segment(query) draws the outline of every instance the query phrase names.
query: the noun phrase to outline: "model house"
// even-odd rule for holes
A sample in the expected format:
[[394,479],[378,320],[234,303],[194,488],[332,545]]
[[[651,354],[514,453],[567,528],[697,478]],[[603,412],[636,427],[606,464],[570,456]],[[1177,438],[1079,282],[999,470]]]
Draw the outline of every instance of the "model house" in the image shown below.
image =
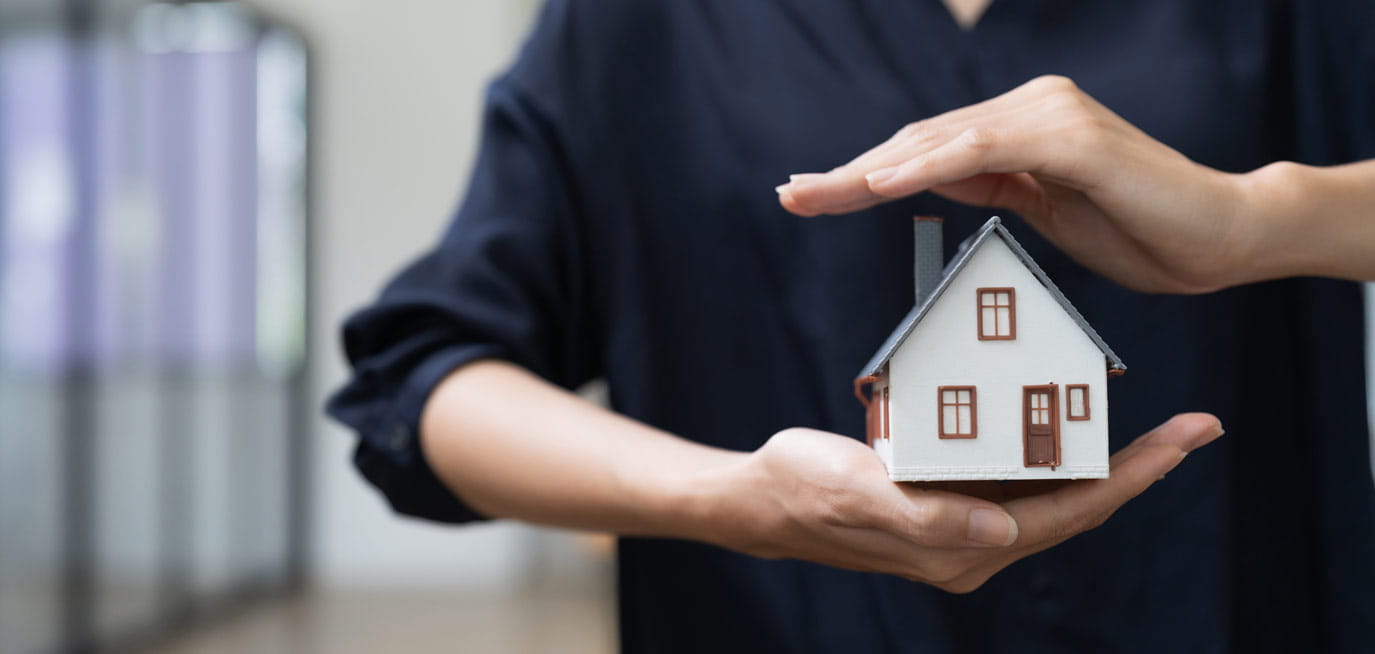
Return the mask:
[[942,268],[941,219],[916,219],[916,305],[874,355],[855,382],[856,393],[867,410],[867,437],[895,481],[1002,479],[1097,478],[1108,477],[1107,378],[1124,373],[1125,366],[995,216],[962,244],[949,263]]

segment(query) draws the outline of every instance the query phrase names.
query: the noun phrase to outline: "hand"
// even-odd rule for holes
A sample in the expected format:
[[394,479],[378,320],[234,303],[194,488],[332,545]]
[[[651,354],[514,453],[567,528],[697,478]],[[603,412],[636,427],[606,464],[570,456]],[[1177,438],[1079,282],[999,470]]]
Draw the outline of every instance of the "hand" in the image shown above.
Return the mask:
[[1085,265],[1127,287],[1148,292],[1201,293],[1266,276],[1251,265],[1266,259],[1256,254],[1268,232],[1245,205],[1255,199],[1246,191],[1250,179],[1204,167],[1148,136],[1094,100],[1064,77],[1040,77],[996,98],[907,125],[887,141],[828,173],[794,175],[793,181],[778,188],[782,206],[799,215],[846,213],[927,190],[965,204],[1005,208],[1017,213],[1056,246]]
[[1223,434],[1217,419],[1207,414],[1179,414],[1111,457],[1111,478],[1052,484],[1030,482],[971,484],[967,487],[983,498],[936,488],[890,482],[882,462],[865,444],[843,436],[807,429],[789,429],[777,434],[733,471],[722,496],[728,512],[712,540],[727,547],[765,558],[797,558],[848,569],[893,574],[958,593],[973,591],[1005,566],[1103,523],[1114,511],[1178,465],[1186,454]]

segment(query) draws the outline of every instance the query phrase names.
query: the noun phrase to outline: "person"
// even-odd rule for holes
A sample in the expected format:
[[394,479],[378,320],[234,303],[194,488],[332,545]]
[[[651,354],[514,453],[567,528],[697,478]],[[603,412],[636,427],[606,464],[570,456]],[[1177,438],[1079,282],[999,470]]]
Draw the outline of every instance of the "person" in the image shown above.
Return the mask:
[[[1361,279],[1375,278],[1375,163],[1375,98],[1372,6],[1359,2],[1242,4],[1158,0],[1111,3],[994,2],[982,12],[939,2],[551,2],[512,68],[490,85],[480,156],[464,202],[443,239],[346,324],[343,341],[354,372],[328,409],[360,434],[354,463],[400,512],[446,523],[498,518],[617,533],[621,647],[633,652],[1260,651],[1375,651],[1375,545],[1362,346]],[[1108,480],[946,487],[894,484],[862,442],[863,411],[850,393],[853,375],[912,304],[910,216],[945,215],[946,252],[991,214],[987,206],[1014,212],[1009,228],[1132,369],[1111,385],[1112,474]],[[567,390],[604,376],[613,410],[596,408]]]

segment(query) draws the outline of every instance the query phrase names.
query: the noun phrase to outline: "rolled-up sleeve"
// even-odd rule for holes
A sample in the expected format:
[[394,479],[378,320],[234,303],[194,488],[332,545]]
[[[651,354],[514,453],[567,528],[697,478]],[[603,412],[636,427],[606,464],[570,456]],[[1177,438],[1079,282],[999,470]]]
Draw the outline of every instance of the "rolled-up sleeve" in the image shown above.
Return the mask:
[[483,519],[441,484],[421,452],[418,427],[421,412],[434,387],[451,371],[478,358],[498,358],[514,362],[557,384],[571,388],[599,374],[596,337],[590,323],[585,271],[579,245],[582,239],[567,157],[561,145],[558,126],[506,77],[489,87],[478,161],[463,204],[439,244],[391,281],[374,303],[353,315],[343,327],[343,346],[352,371],[351,379],[330,398],[327,413],[357,432],[356,467],[400,513],[441,521],[460,522]]

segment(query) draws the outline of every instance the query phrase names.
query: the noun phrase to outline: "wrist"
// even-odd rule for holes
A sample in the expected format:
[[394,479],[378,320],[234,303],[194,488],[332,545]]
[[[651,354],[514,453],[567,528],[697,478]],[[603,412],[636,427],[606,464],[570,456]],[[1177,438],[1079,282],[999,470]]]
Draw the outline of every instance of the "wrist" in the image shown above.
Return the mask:
[[631,492],[638,498],[632,503],[640,508],[640,517],[636,522],[644,526],[645,535],[708,541],[720,544],[720,539],[712,536],[722,533],[724,526],[733,523],[732,514],[741,511],[741,481],[746,475],[748,453],[694,445],[691,452],[681,452],[665,465],[639,470],[633,475],[640,480],[630,484],[640,490]]
[[1322,236],[1323,227],[1311,219],[1316,214],[1310,210],[1319,199],[1314,196],[1317,168],[1283,160],[1237,176],[1241,194],[1239,223],[1247,226],[1244,255],[1246,274],[1245,282],[1250,282],[1304,275],[1317,274],[1314,254],[1323,252],[1321,246],[1314,241]]
[[668,536],[705,542],[737,550],[756,551],[762,540],[766,514],[761,504],[768,497],[767,486],[750,453],[713,449],[708,454],[665,479],[658,489],[657,513],[665,519],[661,532]]

